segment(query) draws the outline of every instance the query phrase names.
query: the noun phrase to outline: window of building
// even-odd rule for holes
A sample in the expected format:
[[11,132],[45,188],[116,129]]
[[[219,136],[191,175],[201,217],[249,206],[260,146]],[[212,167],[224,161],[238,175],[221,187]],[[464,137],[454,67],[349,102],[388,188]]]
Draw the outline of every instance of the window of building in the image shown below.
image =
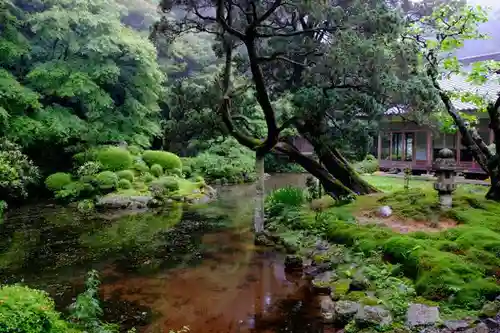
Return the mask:
[[389,160],[390,158],[390,140],[389,133],[383,132],[381,134],[381,159],[385,160]]
[[405,155],[405,161],[411,161],[413,160],[414,142],[414,133],[405,133],[405,143],[404,148],[405,152],[404,157]]
[[415,133],[415,157],[416,161],[426,161],[427,159],[427,132],[421,131]]
[[403,138],[402,133],[393,133],[392,136],[392,153],[391,160],[396,161],[402,160],[403,146]]

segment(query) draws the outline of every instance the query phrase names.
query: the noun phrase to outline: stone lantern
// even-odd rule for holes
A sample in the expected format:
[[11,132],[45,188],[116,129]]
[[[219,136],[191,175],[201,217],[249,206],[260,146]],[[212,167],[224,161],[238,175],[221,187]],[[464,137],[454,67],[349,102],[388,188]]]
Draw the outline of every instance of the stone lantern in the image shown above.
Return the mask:
[[433,170],[435,171],[436,181],[434,184],[434,188],[437,192],[438,190],[440,205],[442,209],[448,209],[452,207],[452,192],[456,190],[455,175],[456,177],[456,165],[454,155],[450,149],[444,148],[439,151],[438,156],[433,165]]

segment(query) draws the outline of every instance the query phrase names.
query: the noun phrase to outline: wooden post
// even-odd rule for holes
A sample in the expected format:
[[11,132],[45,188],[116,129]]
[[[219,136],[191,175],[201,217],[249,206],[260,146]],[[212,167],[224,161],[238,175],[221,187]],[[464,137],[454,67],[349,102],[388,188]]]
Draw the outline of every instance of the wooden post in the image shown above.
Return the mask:
[[401,160],[404,162],[406,158],[406,132],[401,132],[401,137],[402,141],[401,148],[402,146],[401,156]]
[[456,155],[456,165],[458,166],[460,163],[460,133],[457,131],[456,135],[455,133],[455,137]]
[[393,137],[392,132],[389,132],[390,138],[389,142],[390,142],[389,156],[389,160],[392,161],[392,153],[393,143],[392,145],[393,141]]
[[429,168],[432,164],[432,134],[430,130],[427,130],[427,138],[426,142],[427,152],[427,167]]
[[380,162],[381,158],[382,142],[382,139],[381,132],[379,131],[378,135],[378,139],[377,146],[378,144],[377,154],[377,158]]
[[489,137],[489,143],[490,145],[494,143],[494,134],[493,130],[490,129],[489,134],[490,134]]

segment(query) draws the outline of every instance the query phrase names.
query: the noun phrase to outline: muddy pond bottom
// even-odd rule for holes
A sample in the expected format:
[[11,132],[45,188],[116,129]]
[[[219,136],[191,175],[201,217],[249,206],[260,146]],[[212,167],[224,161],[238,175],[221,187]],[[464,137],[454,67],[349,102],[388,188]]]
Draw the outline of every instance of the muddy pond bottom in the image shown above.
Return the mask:
[[151,276],[133,276],[107,272],[112,282],[104,283],[101,287],[103,299],[114,298],[141,304],[153,310],[153,319],[150,325],[138,329],[139,332],[149,333],[166,332],[188,326],[191,332],[199,333],[268,332],[324,332],[319,316],[317,300],[312,296],[306,282],[298,277],[284,273],[283,256],[270,250],[254,246],[252,235],[249,231],[233,230],[221,231],[203,236],[203,261],[198,266],[186,268],[176,268]]

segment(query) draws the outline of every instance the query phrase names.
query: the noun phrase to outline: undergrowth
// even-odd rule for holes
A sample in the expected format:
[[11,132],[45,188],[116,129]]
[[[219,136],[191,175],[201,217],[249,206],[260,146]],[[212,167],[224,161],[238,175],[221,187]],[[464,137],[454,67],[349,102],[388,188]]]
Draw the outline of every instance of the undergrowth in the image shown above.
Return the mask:
[[[382,195],[361,197],[356,202],[343,206],[326,205],[332,200],[322,199],[323,204],[313,202],[311,207],[303,205],[299,208],[292,206],[287,209],[281,208],[279,215],[274,211],[271,204],[274,200],[268,199],[269,225],[276,230],[282,227],[315,235],[334,243],[343,244],[366,255],[379,251],[387,261],[401,265],[402,272],[414,282],[417,294],[425,299],[440,303],[444,312],[478,310],[485,301],[493,299],[500,294],[500,205],[486,200],[476,188],[464,186],[455,193],[453,208],[443,213],[438,209],[436,192],[427,187],[405,191],[396,191]],[[409,218],[414,220],[431,221],[445,218],[454,220],[458,223],[457,227],[437,233],[416,232],[405,234],[400,234],[379,225],[357,225],[355,216],[363,211],[374,210],[385,205],[391,206],[394,215],[402,219]],[[286,200],[280,200],[281,207]]]

